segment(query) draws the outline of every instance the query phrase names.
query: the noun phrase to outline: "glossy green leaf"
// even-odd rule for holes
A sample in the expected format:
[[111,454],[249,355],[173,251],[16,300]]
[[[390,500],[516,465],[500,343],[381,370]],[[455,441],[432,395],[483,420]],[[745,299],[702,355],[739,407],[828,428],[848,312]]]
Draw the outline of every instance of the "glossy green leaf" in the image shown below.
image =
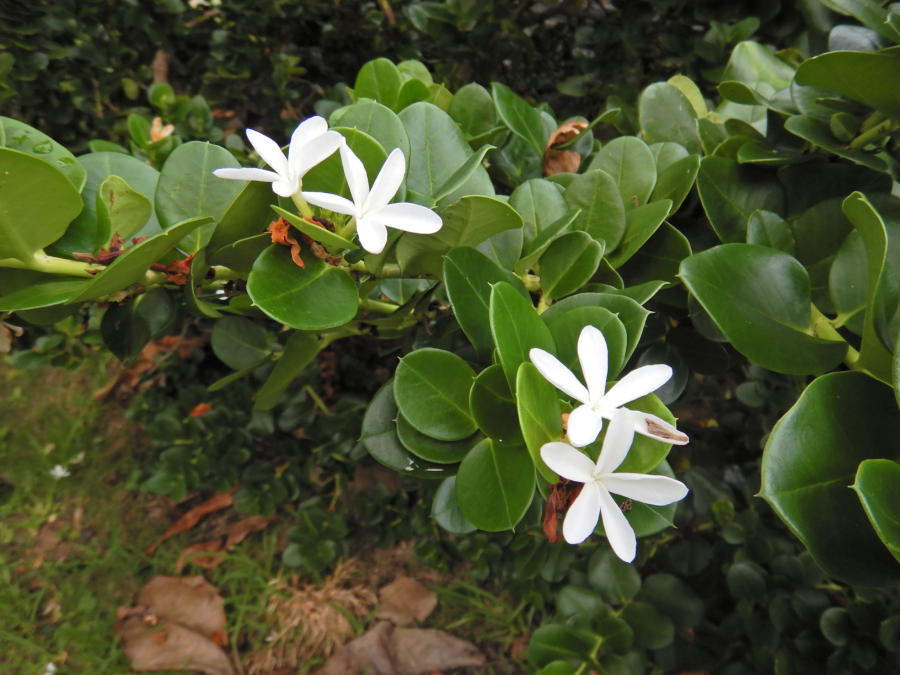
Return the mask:
[[479,529],[494,532],[513,528],[522,519],[532,500],[535,485],[534,468],[528,453],[523,448],[503,447],[486,438],[480,442],[468,453],[459,466],[456,483],[456,497],[465,518]]
[[794,68],[784,61],[778,58],[770,46],[751,41],[743,41],[736,45],[722,74],[721,80],[735,80],[750,84],[762,82],[770,86],[772,90],[776,91],[786,88],[791,82],[794,76]]
[[344,270],[329,265],[315,258],[305,261],[305,268],[294,265],[287,247],[272,245],[261,253],[254,263],[247,281],[247,291],[254,304],[273,319],[293,328],[312,331],[332,328],[345,324],[355,317],[358,307],[358,295],[356,284]]
[[669,645],[675,640],[675,628],[671,619],[649,603],[638,601],[631,603],[623,609],[621,616],[634,632],[634,640],[636,646],[648,649],[660,649]]
[[569,209],[562,191],[559,186],[543,178],[534,178],[526,181],[517,186],[510,196],[509,204],[519,212],[523,219],[526,245],[532,241],[538,234],[567,214]]
[[805,390],[798,401],[778,422],[769,436],[763,456],[760,494],[804,545],[827,573],[848,583],[870,586],[900,582],[900,567],[873,530],[856,495],[850,488],[861,462],[868,459],[893,458],[900,429],[896,403],[889,388],[862,373],[849,371],[828,374],[814,380]]
[[211,348],[218,359],[234,370],[242,370],[250,367],[264,359],[269,353],[269,340],[265,329],[257,323],[245,317],[229,316],[215,322],[210,338]]
[[275,197],[268,183],[249,180],[228,206],[218,222],[208,244],[209,261],[217,265],[216,257],[219,250],[236,242],[265,232],[269,222],[274,219],[269,205],[273,203]]
[[638,112],[642,134],[645,141],[650,144],[667,141],[677,143],[687,149],[690,153],[699,154],[701,149],[697,125],[696,113],[687,98],[672,84],[657,82],[645,88],[638,99]]
[[674,283],[680,265],[691,253],[691,247],[687,238],[676,228],[668,223],[663,223],[644,245],[618,270],[629,286],[637,286],[649,282],[662,281],[668,283]]
[[641,586],[641,578],[634,565],[624,562],[615,555],[610,547],[600,547],[592,554],[588,564],[587,573],[587,579],[592,588],[598,591],[607,603],[616,606],[620,606],[629,602],[638,592]]
[[427,348],[415,350],[401,359],[396,372],[394,389],[398,408],[415,429],[433,438],[444,441],[454,441],[468,437],[476,431],[476,425],[470,413],[468,399],[475,373],[463,359],[453,353],[438,349]]
[[[410,141],[410,153],[408,160],[407,188],[433,199],[438,190],[471,155],[472,151],[458,126],[449,115],[435,105],[425,102],[417,102],[400,111],[399,116],[405,127]],[[495,195],[493,185],[485,169],[480,166],[463,185],[454,193],[444,198],[449,201],[467,195]]]
[[117,235],[127,240],[140,231],[151,215],[153,210],[150,200],[132,187],[121,177],[114,175],[110,175],[102,183],[97,194],[97,213],[98,221],[105,223],[103,230],[107,236],[99,243],[104,247],[108,246],[112,237]]
[[[221,147],[206,142],[192,141],[179,146],[168,157],[161,170],[155,196],[155,208],[157,216],[164,230],[188,219],[204,216],[208,216],[217,221],[222,217],[228,207],[244,186],[241,181],[225,180],[212,175],[214,169],[226,167],[234,168],[240,165],[230,152]],[[215,225],[209,224],[201,228],[195,229],[181,245],[190,252],[194,252],[205,246],[209,241]]]
[[8,117],[0,116],[0,146],[31,155],[48,164],[63,174],[71,184],[77,192],[81,192],[86,183],[86,172],[69,150],[42,132],[21,121]]
[[439,278],[442,273],[442,256],[452,248],[477,245],[499,232],[522,228],[522,220],[516,211],[506,203],[492,197],[471,194],[438,211],[443,220],[443,226],[438,232],[430,235],[404,234],[397,245],[397,258],[405,273],[427,273]]
[[[315,166],[304,176],[302,187],[303,191],[317,191],[337,194],[346,198],[352,198],[346,179],[339,153],[336,152]],[[343,135],[348,146],[359,158],[365,168],[370,185],[374,182],[388,154],[379,141],[364,131],[350,127],[335,127],[331,129]],[[404,190],[402,184],[395,198],[403,200]]]
[[637,596],[638,600],[649,603],[671,619],[679,629],[696,627],[702,621],[705,611],[703,601],[685,582],[670,574],[662,573],[656,573],[645,578],[641,590]]
[[547,139],[540,113],[537,109],[533,107],[508,87],[495,81],[491,86],[491,92],[499,117],[508,128],[528,145],[534,153],[542,157]]
[[476,434],[462,439],[451,441],[444,441],[435,439],[420,432],[401,414],[397,418],[397,436],[403,446],[414,455],[424,460],[438,464],[454,464],[459,462],[475,444],[479,440],[480,436]]
[[516,398],[512,395],[501,366],[494,363],[476,376],[469,394],[469,405],[474,420],[483,433],[503,445],[520,445],[524,442],[518,419]]
[[815,336],[812,328],[809,277],[802,265],[792,256],[769,248],[746,244],[724,244],[690,257],[682,263],[680,277],[733,345],[753,362],[776,372],[799,374],[819,373],[831,369],[844,358],[848,346],[842,341],[829,341]]
[[129,361],[138,356],[151,337],[149,326],[137,313],[134,300],[130,298],[124,302],[111,305],[104,314],[100,326],[100,333],[105,346],[118,358],[122,361]]
[[267,248],[271,245],[271,235],[266,233],[256,235],[237,240],[218,249],[210,261],[211,264],[222,265],[229,268],[243,275],[248,275],[257,257]]
[[860,462],[853,487],[875,532],[894,557],[900,562],[900,498],[896,488],[900,481],[900,464],[890,459],[868,459]]
[[431,514],[437,524],[445,530],[453,534],[467,534],[478,529],[466,519],[456,499],[456,476],[450,476],[442,481],[436,492],[432,503]]
[[900,80],[900,59],[893,55],[869,52],[833,51],[807,59],[797,68],[796,79],[799,84],[817,87],[840,93],[848,98],[865,104],[893,118],[900,118],[900,95],[895,88],[885,84]]
[[604,250],[603,245],[584,232],[577,231],[564,234],[552,242],[540,259],[541,289],[546,298],[559,298],[575,292],[591,279],[599,266]]
[[887,170],[885,162],[880,158],[870,153],[860,150],[849,148],[842,142],[834,138],[826,122],[808,115],[794,115],[785,122],[785,129],[791,133],[833,154],[870,169],[882,172]]
[[651,202],[656,202],[667,200],[671,201],[670,214],[675,213],[681,206],[694,184],[701,162],[699,155],[688,155],[658,170],[658,176],[651,198]]
[[459,247],[451,250],[444,258],[443,273],[447,294],[453,307],[454,315],[460,326],[478,353],[484,358],[489,357],[494,347],[489,320],[489,304],[492,284],[502,281],[508,281],[524,295],[525,291],[516,277],[510,273],[500,268],[478,251],[468,247]]
[[0,259],[5,258],[31,259],[32,255],[60,237],[82,208],[82,202],[77,190],[63,173],[50,164],[29,154],[5,148],[0,148],[0,218]]
[[748,219],[747,228],[747,243],[774,248],[793,255],[795,247],[794,235],[789,223],[778,214],[770,211],[760,210],[753,212]]
[[659,228],[672,210],[672,203],[666,198],[665,200],[651,202],[634,209],[626,210],[626,227],[624,236],[619,246],[613,254],[608,256],[609,264],[614,268],[620,267],[639,251],[646,242]]
[[489,303],[489,320],[500,363],[511,389],[515,390],[516,374],[520,364],[528,360],[528,351],[532,348],[540,348],[552,353],[556,349],[549,330],[540,318],[530,300],[525,298],[511,285],[501,281],[492,287]]
[[357,99],[362,98],[372,99],[392,109],[397,104],[399,95],[403,82],[403,76],[395,64],[386,58],[377,58],[364,64],[358,73],[354,85],[354,95]]
[[178,245],[181,240],[195,230],[208,225],[212,222],[210,218],[203,217],[190,219],[175,225],[143,241],[128,248],[111,263],[103,272],[96,276],[72,302],[79,302],[96,299],[125,288],[141,280],[152,264],[161,260]]
[[403,124],[398,117],[390,108],[373,100],[363,100],[337,110],[329,117],[329,122],[332,127],[354,128],[367,134],[376,140],[388,154],[395,148],[400,148],[405,157],[409,157],[410,149],[409,139]]
[[0,312],[27,310],[48,307],[68,302],[79,294],[90,281],[83,279],[73,279],[69,278],[64,280],[53,280],[33,284],[6,294],[0,297]]
[[272,205],[271,208],[277,215],[282,217],[304,234],[321,243],[331,250],[336,251],[343,251],[357,248],[354,243],[316,223],[308,220],[296,214],[290,212],[277,206]]
[[649,200],[657,180],[657,175],[654,157],[646,143],[639,138],[632,136],[621,136],[602,146],[587,167],[587,172],[598,168],[611,176],[617,185],[622,202],[629,208],[643,205]]
[[604,171],[596,170],[576,176],[563,193],[569,208],[581,210],[575,221],[574,228],[584,230],[594,238],[606,242],[606,250],[613,251],[622,240],[626,227],[625,210],[619,195],[618,187],[612,177]]
[[290,385],[316,357],[322,348],[323,344],[315,335],[299,332],[293,332],[286,343],[283,351],[263,385],[256,393],[254,397],[254,408],[258,410],[268,410],[274,407],[280,400],[284,392]]
[[[554,624],[547,624],[537,629],[533,634],[528,646],[528,661],[536,666],[547,665],[561,660],[579,663],[590,660],[594,654],[598,637],[590,631],[569,626]],[[553,670],[549,673],[579,672],[577,671]]]
[[698,193],[709,221],[722,243],[745,241],[747,222],[751,214],[757,210],[766,210],[781,213],[784,209],[784,199],[783,188],[769,173],[755,167],[743,166],[732,160],[721,157],[705,157],[701,163],[697,179]]
[[516,395],[516,403],[521,431],[534,465],[541,476],[549,482],[555,482],[557,478],[555,473],[547,467],[540,456],[540,448],[546,443],[558,440],[562,437],[562,420],[558,394],[554,387],[548,382],[530,362],[520,364],[517,374]]
[[438,203],[455,193],[463,187],[478,169],[483,169],[483,161],[488,152],[497,148],[492,145],[483,145],[475,152],[452,173],[443,184],[436,189],[436,193],[434,197],[435,202]]
[[496,110],[490,93],[482,85],[472,82],[457,90],[450,105],[448,112],[453,119],[458,122],[466,136],[473,138],[488,133],[497,126],[497,119]]
[[360,441],[375,460],[402,475],[439,479],[452,475],[452,470],[449,466],[430,463],[411,454],[402,446],[397,437],[395,421],[398,412],[394,397],[393,380],[389,380],[374,394],[363,418],[360,434]]

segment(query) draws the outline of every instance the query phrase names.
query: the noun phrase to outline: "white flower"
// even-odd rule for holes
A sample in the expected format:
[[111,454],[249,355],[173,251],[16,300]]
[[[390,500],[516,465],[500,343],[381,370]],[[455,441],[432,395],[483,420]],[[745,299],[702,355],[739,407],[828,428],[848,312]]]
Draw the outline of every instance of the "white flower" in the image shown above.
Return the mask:
[[57,480],[70,476],[70,470],[62,465],[55,465],[50,471],[50,475]]
[[303,196],[309,203],[335,212],[353,216],[361,246],[370,253],[381,253],[387,241],[387,227],[422,234],[432,234],[442,228],[442,220],[436,213],[421,205],[410,203],[389,203],[398,190],[406,172],[406,161],[402,151],[397,147],[390,153],[370,189],[365,168],[361,161],[346,144],[341,144],[340,152],[346,178],[353,201],[337,195],[319,192],[304,192]]
[[212,172],[218,177],[228,179],[270,182],[275,193],[283,197],[291,197],[300,191],[303,177],[310,169],[335,152],[344,139],[338,132],[328,130],[327,122],[321,116],[314,116],[299,124],[292,134],[287,158],[285,157],[278,144],[270,138],[252,129],[247,129],[247,138],[261,158],[271,167],[271,171],[258,168],[219,168]]
[[596,463],[577,449],[564,442],[550,442],[541,447],[541,457],[548,467],[566,479],[584,483],[582,490],[569,509],[563,522],[563,537],[569,544],[580,544],[593,532],[600,517],[607,537],[615,554],[626,562],[632,562],[636,552],[636,536],[624,513],[612,498],[611,493],[644,503],[661,506],[683,499],[689,490],[682,482],[664,476],[628,473],[613,473],[626,457],[634,436],[634,426],[627,411],[619,410],[613,416]]
[[672,444],[686,444],[689,440],[687,436],[657,416],[621,407],[627,403],[654,391],[671,378],[672,368],[661,364],[644,366],[631,371],[606,392],[608,365],[608,348],[602,332],[593,326],[585,326],[580,333],[577,345],[578,357],[587,386],[582,385],[571,371],[552,355],[543,350],[534,348],[529,351],[530,360],[550,383],[582,404],[574,409],[568,418],[567,433],[570,442],[577,447],[587,446],[596,440],[602,428],[603,418],[611,419],[614,412],[620,409],[627,411],[636,432]]

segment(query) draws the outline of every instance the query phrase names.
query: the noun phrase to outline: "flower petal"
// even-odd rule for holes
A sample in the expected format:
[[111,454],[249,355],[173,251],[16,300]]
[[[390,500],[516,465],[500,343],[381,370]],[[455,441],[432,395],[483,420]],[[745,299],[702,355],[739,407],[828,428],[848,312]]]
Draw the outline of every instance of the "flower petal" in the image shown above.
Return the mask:
[[544,444],[540,450],[541,458],[548,467],[560,476],[569,480],[585,483],[593,481],[594,462],[590,458],[567,443],[555,441]]
[[343,138],[338,132],[328,131],[305,144],[302,151],[297,160],[291,158],[292,170],[291,176],[298,181],[312,168],[334,153],[337,149],[343,145]]
[[569,544],[580,544],[592,534],[598,522],[600,513],[600,506],[601,488],[594,482],[590,482],[585,485],[567,512],[563,522],[563,537]]
[[297,182],[283,177],[281,177],[272,183],[272,190],[281,197],[290,198],[298,191],[298,186]]
[[587,404],[576,407],[569,415],[567,426],[567,436],[572,446],[581,447],[594,443],[602,428],[603,422],[603,418]]
[[577,347],[579,361],[592,402],[602,398],[606,390],[608,367],[608,350],[606,341],[601,331],[594,326],[588,325],[581,330],[578,340]]
[[385,246],[387,241],[387,230],[383,225],[364,218],[357,218],[357,232],[361,246],[370,253],[376,254],[381,253]]
[[243,167],[245,168],[220,168],[213,171],[214,175],[220,178],[227,179],[253,181],[273,182],[279,180],[280,176],[276,172],[258,168]]
[[297,126],[292,134],[289,146],[288,157],[289,170],[292,175],[298,175],[298,171],[300,159],[305,153],[305,146],[314,139],[322,135],[328,131],[328,125],[324,118],[320,116],[313,116],[303,121]]
[[383,225],[397,229],[420,234],[433,234],[442,228],[442,218],[426,207],[417,204],[403,202],[385,205],[375,211],[366,211],[366,217]]
[[334,212],[354,216],[358,215],[358,211],[354,203],[343,197],[329,193],[319,192],[303,192],[302,195],[307,202],[316,206],[327,209]]
[[612,472],[622,463],[631,447],[635,433],[633,421],[629,411],[619,410],[613,415],[604,440],[597,463],[597,473],[608,474]]
[[599,507],[606,536],[614,553],[625,562],[632,562],[636,554],[636,535],[621,509],[604,487],[598,484],[599,502]]
[[529,358],[541,375],[557,388],[581,403],[589,403],[589,394],[587,388],[579,382],[572,372],[555,357],[542,349],[532,348],[529,352]]
[[259,155],[275,172],[282,176],[288,176],[288,162],[277,143],[270,138],[252,129],[247,129],[246,133],[248,140]]
[[612,473],[602,477],[601,482],[609,492],[647,504],[659,506],[666,505],[681,500],[687,495],[689,490],[685,484],[677,480],[665,476],[627,473]]
[[633,410],[629,410],[632,420],[634,428],[636,432],[663,442],[676,445],[683,445],[689,443],[689,437],[684,433],[664,420],[655,415],[641,411]]
[[340,155],[344,173],[356,208],[356,212],[360,214],[363,213],[364,204],[369,193],[369,184],[366,170],[362,162],[349,146],[345,143],[341,143],[339,147]]
[[657,364],[640,367],[627,374],[612,387],[603,398],[603,405],[604,411],[610,411],[656,390],[672,377],[672,369],[669,365]]
[[405,176],[406,168],[406,159],[401,149],[395,148],[386,159],[374,182],[364,207],[366,211],[375,211],[389,203],[396,194]]

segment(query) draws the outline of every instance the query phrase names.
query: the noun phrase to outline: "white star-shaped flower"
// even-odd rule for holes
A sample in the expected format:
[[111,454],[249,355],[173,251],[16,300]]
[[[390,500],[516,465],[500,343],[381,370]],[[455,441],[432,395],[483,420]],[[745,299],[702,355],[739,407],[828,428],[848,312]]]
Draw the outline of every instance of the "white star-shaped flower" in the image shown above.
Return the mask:
[[541,447],[541,457],[547,466],[563,478],[583,483],[583,487],[566,514],[563,523],[563,537],[569,544],[579,544],[591,535],[601,517],[606,535],[615,554],[627,563],[633,561],[636,553],[636,536],[626,517],[610,494],[616,494],[638,502],[660,506],[684,499],[689,489],[681,482],[665,476],[614,472],[626,457],[634,436],[634,426],[627,411],[619,410],[613,416],[596,463],[577,449],[564,442],[550,442]]
[[687,436],[657,416],[648,413],[622,408],[625,404],[654,391],[670,379],[672,372],[671,366],[660,364],[640,367],[627,374],[607,392],[608,350],[604,335],[596,327],[588,325],[581,330],[577,345],[578,357],[587,386],[583,385],[570,370],[555,357],[544,350],[534,348],[529,351],[530,360],[544,377],[557,388],[582,404],[574,409],[568,418],[567,435],[573,446],[582,447],[594,442],[601,431],[604,418],[610,419],[617,410],[622,409],[629,413],[635,432],[672,444],[686,444],[689,440]]
[[311,204],[339,213],[352,216],[355,220],[361,246],[368,252],[377,254],[383,250],[387,241],[387,227],[420,234],[432,234],[442,227],[442,219],[430,209],[414,203],[389,203],[398,190],[406,172],[406,161],[402,151],[396,147],[388,156],[370,189],[365,167],[359,158],[345,143],[340,146],[340,152],[346,178],[353,201],[334,194],[319,192],[303,192],[303,197]]
[[274,192],[283,197],[290,198],[301,190],[303,175],[336,151],[343,141],[343,137],[337,132],[328,130],[328,125],[324,118],[315,115],[299,124],[292,134],[287,158],[283,153],[279,145],[272,139],[252,129],[247,129],[247,139],[259,155],[273,170],[248,167],[240,168],[220,168],[212,171],[217,177],[227,179],[270,182]]

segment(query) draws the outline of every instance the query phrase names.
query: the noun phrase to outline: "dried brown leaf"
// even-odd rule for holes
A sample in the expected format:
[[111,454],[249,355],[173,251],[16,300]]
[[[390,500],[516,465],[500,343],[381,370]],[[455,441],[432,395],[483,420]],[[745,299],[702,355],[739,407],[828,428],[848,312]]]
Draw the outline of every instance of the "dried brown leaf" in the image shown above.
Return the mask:
[[543,162],[544,172],[547,177],[558,173],[569,172],[577,172],[580,166],[581,160],[580,154],[572,150],[556,150],[554,146],[560,145],[572,139],[587,127],[587,123],[580,121],[570,121],[563,124],[550,136],[545,147]]
[[377,618],[388,620],[397,625],[406,625],[417,621],[421,622],[430,615],[437,605],[437,595],[417,580],[406,576],[401,576],[379,590],[381,604],[376,613]]
[[274,517],[260,516],[252,516],[217,529],[212,533],[216,538],[202,543],[194,544],[183,549],[176,563],[176,573],[180,573],[189,562],[207,569],[214,569],[221,565],[226,559],[224,555],[197,555],[204,553],[215,553],[228,551],[246,538],[249,534],[264,529],[272,521]]
[[155,577],[139,590],[135,597],[136,604],[146,608],[151,613],[162,621],[180,624],[200,634],[217,644],[226,644],[227,640],[225,631],[226,621],[223,601],[216,588],[201,576],[182,577],[160,576]]
[[158,623],[152,614],[144,613],[131,615],[121,619],[116,626],[116,631],[121,637],[124,651],[131,663],[133,669],[139,671],[154,671],[182,669],[196,670],[209,675],[235,675],[235,670],[225,653],[208,638],[190,629],[175,623]]
[[207,500],[189,510],[174,524],[153,544],[145,551],[151,555],[161,543],[173,536],[191,529],[203,518],[209,514],[230,507],[233,503],[233,494],[235,487],[230,492],[215,494]]

